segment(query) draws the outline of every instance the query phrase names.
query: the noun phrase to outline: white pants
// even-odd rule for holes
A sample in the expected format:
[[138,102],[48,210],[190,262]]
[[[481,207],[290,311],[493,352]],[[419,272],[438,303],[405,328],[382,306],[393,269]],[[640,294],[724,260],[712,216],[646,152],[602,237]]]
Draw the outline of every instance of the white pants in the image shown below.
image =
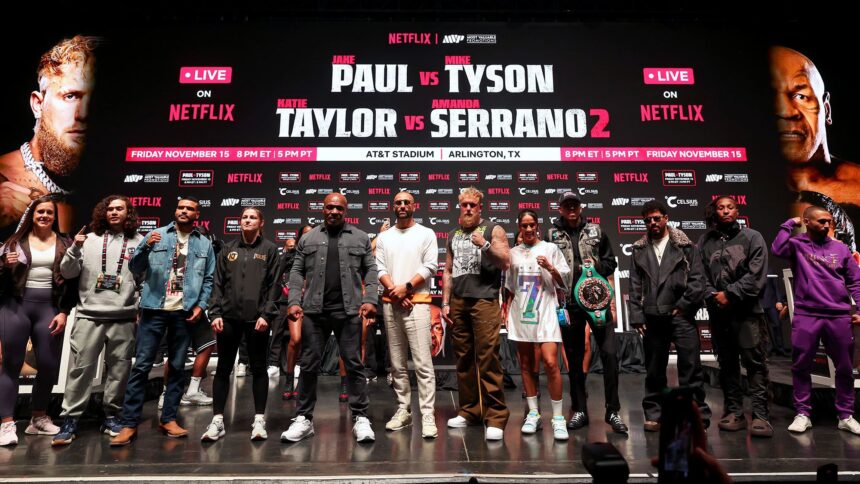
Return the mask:
[[384,303],[383,308],[393,375],[394,388],[400,409],[411,410],[411,389],[408,372],[408,356],[411,349],[418,385],[420,410],[422,414],[433,413],[434,409],[436,388],[434,368],[431,353],[431,339],[430,326],[431,320],[429,304],[415,304],[411,312],[390,303]]

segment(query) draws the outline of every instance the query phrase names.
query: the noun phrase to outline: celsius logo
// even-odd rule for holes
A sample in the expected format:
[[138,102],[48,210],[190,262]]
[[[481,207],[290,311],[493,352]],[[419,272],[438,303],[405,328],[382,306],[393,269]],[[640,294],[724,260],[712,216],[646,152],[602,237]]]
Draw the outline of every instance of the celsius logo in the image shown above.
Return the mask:
[[131,204],[136,207],[142,206],[143,207],[161,207],[162,197],[130,197]]
[[222,199],[221,204],[222,207],[233,207],[238,205],[240,201],[238,198],[224,198],[226,199]]
[[339,192],[343,195],[355,195],[359,194],[360,191],[356,189],[339,188]]
[[315,226],[323,223],[323,219],[322,218],[314,217],[307,217],[307,224],[310,225]]
[[681,199],[675,196],[667,196],[665,197],[668,207],[675,208],[681,205],[684,205],[694,207],[698,206],[698,199]]
[[442,43],[445,44],[455,44],[463,42],[465,39],[465,35],[453,34],[447,34],[449,35],[444,35]]
[[299,195],[300,193],[301,192],[297,189],[293,189],[279,188],[279,194],[282,195]]
[[510,218],[490,217],[489,218],[490,221],[499,224],[508,224],[512,223]]
[[535,189],[529,189],[520,187],[519,190],[519,194],[522,195],[530,194],[535,195],[539,194],[539,190]]
[[420,195],[421,193],[420,189],[412,189],[403,187],[398,189],[398,193],[403,192],[409,193],[413,195]]
[[450,224],[450,220],[446,218],[442,218],[430,217],[428,222],[432,225],[439,225],[443,224],[447,225]]
[[719,182],[723,180],[723,175],[719,174],[707,174],[705,180],[707,182]]
[[373,217],[369,217],[368,219],[368,223],[373,226],[384,223],[386,220],[390,221],[390,219],[388,218]]
[[628,198],[613,198],[612,202],[611,203],[612,206],[623,206],[627,205],[630,201],[630,199]]
[[126,176],[124,180],[125,183],[135,183],[139,182],[143,179],[143,175],[134,174],[126,175]]
[[633,244],[620,244],[622,253],[627,256],[631,256],[632,254],[632,250]]
[[579,195],[596,195],[599,193],[597,189],[578,188],[578,191]]

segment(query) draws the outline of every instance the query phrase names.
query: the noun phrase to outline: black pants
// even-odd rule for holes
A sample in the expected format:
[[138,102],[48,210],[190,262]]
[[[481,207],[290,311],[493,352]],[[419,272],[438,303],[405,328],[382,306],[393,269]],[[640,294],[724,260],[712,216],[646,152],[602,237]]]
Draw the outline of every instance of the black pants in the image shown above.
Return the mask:
[[317,397],[317,381],[325,346],[329,336],[333,331],[337,340],[340,355],[344,362],[347,373],[347,389],[349,397],[349,405],[353,417],[365,416],[369,405],[369,397],[367,389],[367,383],[361,358],[361,317],[355,316],[324,314],[305,314],[302,323],[302,351],[300,367],[299,384],[302,390],[299,395],[297,414],[312,419]]
[[739,417],[743,416],[743,392],[740,381],[740,364],[742,363],[747,373],[748,384],[754,416],[765,420],[769,420],[768,403],[768,387],[769,381],[764,348],[765,336],[767,332],[763,314],[750,314],[740,317],[709,309],[714,347],[717,353],[720,370],[720,384],[723,390],[725,413],[733,413]]
[[643,339],[647,374],[645,382],[646,394],[642,402],[646,420],[659,422],[661,415],[660,396],[668,385],[666,373],[669,356],[670,344],[674,343],[677,355],[678,385],[692,388],[694,401],[698,404],[703,420],[710,420],[711,411],[705,400],[704,380],[701,364],[699,335],[695,324],[682,316],[668,317],[647,316],[646,330]]
[[266,363],[266,358],[268,343],[268,331],[259,332],[254,329],[255,323],[223,319],[224,331],[216,336],[219,355],[215,378],[213,384],[213,406],[214,414],[223,414],[230,384],[229,378],[233,368],[233,363],[243,336],[249,347],[249,358],[251,372],[253,376],[252,389],[256,414],[264,414],[268,395],[268,379]]
[[561,328],[564,347],[568,359],[569,369],[570,391],[572,399],[572,411],[577,412],[587,412],[586,377],[583,371],[583,363],[585,352],[585,325],[589,324],[599,347],[599,355],[602,362],[606,413],[617,412],[621,409],[618,393],[618,368],[617,347],[614,330],[615,326],[611,313],[607,312],[607,324],[601,328],[596,328],[578,308],[567,307],[572,320],[570,326]]

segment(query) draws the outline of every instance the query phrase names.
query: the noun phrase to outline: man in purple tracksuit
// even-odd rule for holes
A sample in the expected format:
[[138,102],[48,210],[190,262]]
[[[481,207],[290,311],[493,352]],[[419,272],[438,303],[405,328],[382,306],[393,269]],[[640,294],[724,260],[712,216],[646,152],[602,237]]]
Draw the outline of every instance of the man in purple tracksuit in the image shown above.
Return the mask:
[[852,373],[852,360],[854,341],[851,324],[860,324],[860,314],[851,315],[851,297],[860,302],[860,270],[848,247],[827,235],[833,227],[833,217],[825,208],[811,206],[804,211],[803,217],[806,233],[792,237],[790,232],[802,222],[798,216],[783,223],[772,245],[772,254],[790,260],[794,278],[795,309],[792,327],[793,363],[792,367],[794,398],[797,415],[788,430],[794,432],[803,432],[812,427],[810,419],[811,367],[821,338],[824,343],[826,352],[833,362],[836,373],[836,407],[839,419],[838,429],[860,434],[860,423],[853,418],[854,400],[854,381]]

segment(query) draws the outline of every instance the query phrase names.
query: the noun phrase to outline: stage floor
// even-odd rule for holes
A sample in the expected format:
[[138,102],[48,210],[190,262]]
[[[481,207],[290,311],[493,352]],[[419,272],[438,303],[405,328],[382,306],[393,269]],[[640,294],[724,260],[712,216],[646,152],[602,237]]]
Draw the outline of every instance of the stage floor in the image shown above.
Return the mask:
[[[358,445],[352,437],[347,405],[337,401],[339,378],[321,377],[319,398],[315,415],[315,436],[300,443],[282,444],[278,438],[294,416],[295,402],[282,402],[275,379],[270,379],[271,389],[267,414],[269,441],[256,443],[249,440],[252,415],[250,376],[234,383],[226,413],[227,435],[220,442],[205,444],[198,440],[212,416],[211,407],[181,407],[180,422],[192,432],[187,439],[170,439],[157,432],[156,401],[147,402],[137,440],[130,447],[110,448],[108,437],[98,433],[98,421],[82,422],[77,440],[69,447],[51,448],[51,437],[24,435],[25,421],[18,421],[19,445],[0,449],[0,481],[187,481],[264,480],[390,482],[465,482],[476,476],[480,482],[570,482],[590,479],[581,462],[581,445],[588,441],[608,441],[614,444],[629,462],[632,482],[653,482],[657,479],[649,459],[657,454],[658,435],[642,431],[643,417],[640,403],[644,390],[644,374],[621,374],[622,415],[631,429],[629,436],[614,434],[604,422],[602,376],[593,374],[588,379],[590,426],[572,433],[569,442],[555,442],[547,429],[532,436],[522,436],[519,429],[525,403],[519,389],[506,392],[512,415],[503,442],[486,443],[482,428],[447,429],[444,421],[455,415],[457,392],[438,391],[435,409],[440,437],[429,441],[420,437],[420,424],[398,432],[385,432],[384,425],[395,409],[395,395],[382,378],[369,384],[371,395],[370,417],[377,435],[376,443]],[[836,429],[836,421],[814,421],[815,428],[797,437],[786,430],[793,417],[792,409],[773,405],[774,439],[753,439],[744,432],[720,432],[714,424],[708,432],[712,452],[737,481],[814,481],[816,468],[825,463],[837,463],[842,480],[860,479],[860,437]],[[708,401],[717,416],[722,413],[721,390],[708,387]],[[541,402],[544,415],[551,413],[545,391]],[[209,377],[203,385],[208,392],[212,385]],[[412,415],[419,415],[416,404]]]

